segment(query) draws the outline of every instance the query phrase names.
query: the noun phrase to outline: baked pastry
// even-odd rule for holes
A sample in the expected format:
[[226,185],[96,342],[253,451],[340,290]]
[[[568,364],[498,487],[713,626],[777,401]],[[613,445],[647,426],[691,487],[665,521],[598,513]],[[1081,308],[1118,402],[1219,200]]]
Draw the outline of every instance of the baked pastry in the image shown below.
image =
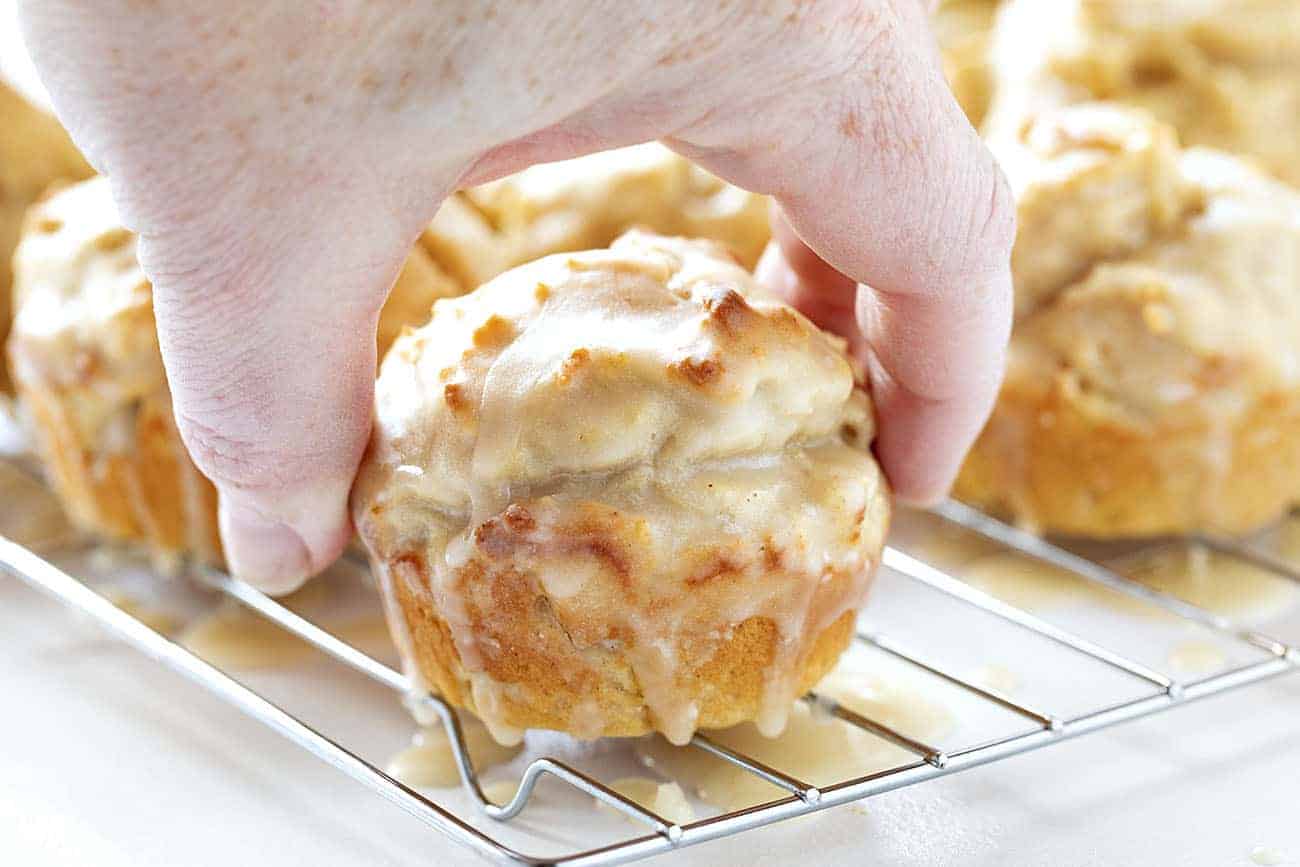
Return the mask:
[[441,298],[452,297],[465,293],[466,287],[453,277],[420,246],[416,245],[410,252],[381,310],[377,326],[377,355],[381,360],[398,336],[407,328],[417,327],[427,321],[434,302]]
[[931,20],[941,51],[945,75],[958,102],[973,125],[978,128],[982,122],[992,96],[992,76],[988,58],[990,38],[1000,0],[941,0]]
[[[12,255],[17,244],[26,210],[45,190],[58,181],[73,181],[89,177],[93,172],[55,118],[32,105],[0,80],[0,342],[7,334],[11,318]],[[9,390],[6,372],[0,363],[0,390]]]
[[1300,3],[1283,0],[1010,0],[999,17],[994,37],[993,62],[997,94],[986,125],[989,135],[1009,134],[1028,117],[1047,108],[1085,101],[1115,101],[1142,107],[1176,128],[1185,145],[1213,147],[1247,157],[1293,185],[1300,186],[1300,161],[1296,157],[1300,133]]
[[1013,260],[1017,307],[1007,376],[994,413],[963,469],[955,491],[961,498],[1005,512],[1032,528],[1098,537],[1145,536],[1202,530],[1240,534],[1279,518],[1300,496],[1300,193],[1225,153],[1179,147],[1173,130],[1140,111],[1109,105],[1084,105],[1045,113],[1023,126],[1016,137],[992,142],[1018,195],[1019,229]]
[[[8,346],[15,383],[54,487],[73,520],[84,529],[112,539],[143,541],[165,561],[185,553],[210,562],[219,560],[214,489],[192,464],[177,433],[155,329],[151,287],[136,261],[136,237],[121,224],[106,179],[98,178],[61,190],[31,210],[15,259],[17,312]],[[417,248],[380,317],[381,351],[405,325],[423,322],[435,298],[461,289]]]
[[472,289],[511,267],[554,253],[603,248],[631,227],[672,235],[707,238],[725,243],[746,267],[754,267],[770,236],[767,198],[732,187],[660,144],[649,143],[531,167],[506,178],[463,191],[448,199],[425,233],[423,244],[464,285]]
[[154,325],[151,290],[135,259],[135,238],[118,220],[106,179],[97,178],[58,192],[31,210],[15,258],[15,316],[8,346],[12,376],[53,485],[75,525],[112,539],[141,539],[167,560],[184,550],[208,561],[218,560],[215,491],[192,465],[175,428]]
[[680,744],[698,727],[722,727],[753,718],[769,733],[781,729],[792,701],[830,668],[850,638],[856,612],[878,560],[889,514],[886,484],[871,455],[873,414],[838,341],[762,291],[718,244],[632,232],[606,250],[554,255],[508,272],[468,295],[436,303],[430,324],[399,339],[384,361],[376,390],[376,427],[353,494],[353,515],[388,600],[390,623],[412,676],[451,702],[474,712],[506,740],[528,727],[559,729],[584,737],[638,735],[654,729]]
[[[58,492],[78,525],[111,538],[143,540],[166,559],[185,552],[209,561],[217,558],[213,490],[191,465],[177,436],[154,330],[151,289],[135,261],[135,237],[121,226],[106,181],[96,180],[57,195],[32,213],[18,260],[22,273],[15,291],[26,298],[9,353],[24,370],[19,387]],[[661,146],[650,144],[535,168],[448,199],[421,245],[412,251],[380,315],[377,338],[380,357],[405,327],[422,324],[435,299],[457,295],[516,264],[546,252],[606,243],[627,225],[640,221],[726,239],[755,261],[767,236],[766,200],[726,185]],[[42,137],[30,133],[22,141],[38,143]]]

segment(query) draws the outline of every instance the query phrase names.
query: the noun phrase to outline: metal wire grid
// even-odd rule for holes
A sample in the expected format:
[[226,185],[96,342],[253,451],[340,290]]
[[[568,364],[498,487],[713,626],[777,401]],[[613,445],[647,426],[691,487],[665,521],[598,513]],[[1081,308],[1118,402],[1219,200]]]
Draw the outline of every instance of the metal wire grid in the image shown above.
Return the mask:
[[[482,792],[455,713],[435,695],[410,696],[406,678],[242,582],[214,570],[201,570],[196,577],[358,672],[437,713],[446,728],[464,786],[487,817],[505,822],[522,811],[542,775],[553,776],[645,825],[646,832],[608,845],[544,859],[516,851],[404,784],[149,627],[30,550],[0,536],[0,569],[90,616],[130,644],[202,686],[455,841],[498,863],[537,865],[610,865],[630,862],[982,765],[1222,692],[1300,669],[1300,649],[1252,629],[1240,628],[1222,616],[1126,578],[1105,567],[960,504],[951,501],[934,510],[940,518],[1022,554],[1066,570],[1083,579],[1137,599],[1263,652],[1259,660],[1197,679],[1181,681],[997,599],[897,549],[886,548],[882,564],[901,575],[1143,683],[1149,688],[1137,697],[1065,718],[975,683],[875,632],[859,632],[856,640],[1025,720],[1025,729],[947,752],[813,693],[805,697],[827,712],[910,753],[915,759],[885,770],[817,787],[697,733],[690,745],[772,784],[787,794],[767,803],[678,825],[643,807],[561,760],[542,756],[527,766],[514,797],[506,805],[491,804]],[[1196,540],[1222,554],[1239,559],[1300,584],[1300,570],[1237,542],[1205,538]]]

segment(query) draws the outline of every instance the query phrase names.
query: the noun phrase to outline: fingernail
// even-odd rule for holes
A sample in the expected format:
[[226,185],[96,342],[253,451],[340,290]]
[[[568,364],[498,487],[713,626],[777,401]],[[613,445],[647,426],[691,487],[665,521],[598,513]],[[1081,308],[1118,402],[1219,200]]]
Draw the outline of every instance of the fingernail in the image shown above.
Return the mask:
[[220,512],[220,528],[229,568],[235,577],[271,594],[289,593],[301,586],[310,575],[311,560],[308,548],[298,533],[286,524],[266,517],[246,506],[223,503]]

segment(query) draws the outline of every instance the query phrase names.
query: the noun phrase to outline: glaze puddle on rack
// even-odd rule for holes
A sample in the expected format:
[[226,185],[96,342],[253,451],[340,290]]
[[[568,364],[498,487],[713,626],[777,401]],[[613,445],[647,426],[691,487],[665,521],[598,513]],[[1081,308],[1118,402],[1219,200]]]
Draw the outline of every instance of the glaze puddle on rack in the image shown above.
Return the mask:
[[[1273,631],[1296,603],[1294,565],[1285,527],[1239,549],[1212,539],[1199,544],[1222,549],[1211,559],[1200,549],[1090,552],[1106,569],[951,503],[931,515],[902,515],[878,585],[861,621],[859,642],[798,712],[786,736],[768,741],[745,726],[699,736],[689,747],[674,748],[655,738],[584,743],[551,733],[533,732],[518,755],[492,754],[481,785],[466,764],[466,784],[456,788],[407,788],[381,770],[406,745],[415,726],[398,701],[406,686],[372,632],[378,603],[355,561],[346,560],[286,606],[213,572],[200,584],[157,578],[140,559],[68,543],[62,530],[34,538],[8,518],[4,531],[37,547],[56,567],[11,541],[0,544],[0,566],[79,610],[448,836],[497,861],[527,863],[616,864],[780,821],[990,762],[1296,669],[1295,653]],[[1203,594],[1205,574],[1246,575],[1247,599]],[[464,758],[458,722],[434,699],[424,699],[421,710],[453,730],[446,744]],[[439,773],[422,781],[447,781],[436,727],[425,736]],[[228,670],[216,669],[132,616],[132,611]],[[243,627],[258,638],[237,654],[224,653]],[[1128,574],[1152,580],[1157,592],[1127,583]],[[328,739],[333,730],[352,732],[345,746]],[[1227,606],[1227,612],[1205,611],[1186,601]],[[26,492],[36,509],[39,485]],[[1032,565],[1045,557],[1055,571]],[[360,650],[334,636],[362,642]]]

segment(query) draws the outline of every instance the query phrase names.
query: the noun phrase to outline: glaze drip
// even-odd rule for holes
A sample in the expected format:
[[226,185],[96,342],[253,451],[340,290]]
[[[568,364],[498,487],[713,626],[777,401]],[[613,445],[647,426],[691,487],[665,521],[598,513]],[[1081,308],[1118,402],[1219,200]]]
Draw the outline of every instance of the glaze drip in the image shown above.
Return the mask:
[[756,287],[750,276],[709,245],[633,235],[606,251],[552,257],[505,275],[463,299],[440,302],[426,328],[398,341],[383,368],[377,396],[376,443],[353,496],[358,525],[400,614],[399,645],[453,701],[470,707],[507,739],[523,726],[542,725],[589,736],[658,730],[684,744],[698,726],[757,716],[767,732],[779,731],[810,670],[823,670],[847,635],[847,615],[859,604],[880,553],[887,507],[882,479],[868,451],[873,429],[870,406],[838,344]]

